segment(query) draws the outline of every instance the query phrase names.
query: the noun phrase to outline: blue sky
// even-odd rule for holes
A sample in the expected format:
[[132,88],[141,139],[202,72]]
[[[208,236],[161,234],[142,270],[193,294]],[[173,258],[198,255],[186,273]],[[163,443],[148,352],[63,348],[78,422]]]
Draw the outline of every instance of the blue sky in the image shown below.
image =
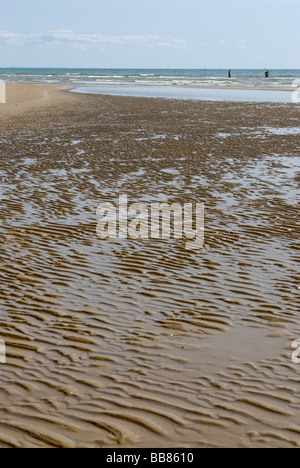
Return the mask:
[[0,67],[70,67],[123,68],[300,68],[300,30],[299,26],[300,10],[300,0],[96,0],[0,0]]

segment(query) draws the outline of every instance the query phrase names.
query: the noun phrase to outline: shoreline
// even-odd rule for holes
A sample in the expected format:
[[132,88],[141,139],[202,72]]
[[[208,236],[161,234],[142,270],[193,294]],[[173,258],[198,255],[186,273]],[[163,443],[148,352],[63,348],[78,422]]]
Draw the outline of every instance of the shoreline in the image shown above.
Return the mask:
[[154,86],[126,85],[108,85],[102,86],[90,86],[78,87],[71,92],[77,94],[104,95],[130,97],[143,98],[148,98],[174,100],[201,101],[228,102],[239,102],[243,103],[247,102],[266,103],[292,103],[292,92],[288,91],[264,89],[231,88],[227,87],[222,88],[220,87],[200,87]]
[[[83,92],[77,87],[50,85],[45,85],[22,83],[6,83],[7,104],[0,104],[0,119],[21,115],[27,112],[37,111],[53,107],[59,108],[63,108],[62,104],[75,104],[82,100],[82,96],[96,99],[103,97],[138,99],[146,99],[189,102],[192,103],[206,102],[223,103],[262,104],[295,105],[293,102],[267,101],[247,101],[215,99],[213,101],[209,99],[183,98],[173,96],[169,97],[159,96],[146,96],[124,95],[104,93],[93,93]],[[249,91],[249,88],[230,88],[203,87],[194,89],[214,90],[243,91]],[[267,89],[259,89],[261,91],[274,91]],[[282,92],[282,89],[278,89],[274,92]],[[258,89],[250,89],[254,92]]]
[[137,86],[146,88],[151,87],[159,87],[181,89],[209,89],[232,90],[249,90],[268,91],[291,92],[295,91],[295,87],[284,87],[276,86],[272,87],[268,86],[264,86],[230,85],[173,85],[153,84],[152,85],[150,81],[149,84],[133,83],[124,83],[122,84],[118,83],[102,84],[90,83],[88,84],[84,82],[73,85],[65,83],[65,84],[32,83],[28,82],[10,81],[6,81],[6,85],[16,85],[43,86],[51,88],[70,89],[75,89],[83,87],[91,87],[95,86],[104,87],[133,87]]

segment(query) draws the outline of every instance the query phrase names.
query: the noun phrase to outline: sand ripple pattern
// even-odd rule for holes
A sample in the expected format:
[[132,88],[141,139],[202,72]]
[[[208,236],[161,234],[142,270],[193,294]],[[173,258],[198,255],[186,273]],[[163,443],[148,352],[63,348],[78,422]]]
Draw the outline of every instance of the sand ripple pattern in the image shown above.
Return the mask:
[[[57,108],[12,120],[0,128],[0,253],[0,338],[5,339],[7,347],[7,364],[0,367],[0,446],[7,447],[172,447],[235,446],[240,447],[300,447],[300,367],[291,362],[291,342],[300,337],[299,294],[299,135],[295,132],[277,134],[264,128],[295,127],[299,121],[299,107],[281,105],[179,102],[111,97],[76,96],[77,101],[61,110]],[[178,240],[120,241],[100,241],[96,235],[96,209],[99,202],[115,200],[125,192],[132,201],[204,201],[206,205],[206,244],[201,252],[188,252]]]

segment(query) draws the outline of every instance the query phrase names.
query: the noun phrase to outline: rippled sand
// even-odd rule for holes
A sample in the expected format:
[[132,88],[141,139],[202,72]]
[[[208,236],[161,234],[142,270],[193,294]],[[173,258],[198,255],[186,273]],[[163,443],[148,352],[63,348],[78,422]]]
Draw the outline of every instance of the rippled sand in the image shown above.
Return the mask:
[[[299,106],[287,105],[186,102],[106,96],[68,96],[62,92],[62,104],[53,103],[24,113],[0,118],[0,207],[0,273],[0,336],[7,344],[7,364],[0,366],[0,446],[25,447],[204,447],[218,446],[233,447],[300,446],[300,366],[292,363],[292,341],[300,338],[299,215],[299,132],[283,130],[299,127]],[[199,252],[186,251],[183,240],[100,241],[96,235],[96,208],[101,201],[115,201],[120,194],[128,194],[130,201],[204,201],[206,205],[206,246]]]

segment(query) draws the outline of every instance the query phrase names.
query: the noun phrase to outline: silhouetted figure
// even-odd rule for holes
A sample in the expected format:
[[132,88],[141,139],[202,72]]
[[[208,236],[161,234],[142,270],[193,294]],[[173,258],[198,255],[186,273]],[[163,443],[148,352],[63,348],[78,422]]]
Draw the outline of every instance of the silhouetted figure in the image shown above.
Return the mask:
[[265,77],[268,78],[269,78],[269,71],[266,71],[265,73]]
[[232,77],[231,70],[229,70],[228,73],[228,78],[231,78]]

